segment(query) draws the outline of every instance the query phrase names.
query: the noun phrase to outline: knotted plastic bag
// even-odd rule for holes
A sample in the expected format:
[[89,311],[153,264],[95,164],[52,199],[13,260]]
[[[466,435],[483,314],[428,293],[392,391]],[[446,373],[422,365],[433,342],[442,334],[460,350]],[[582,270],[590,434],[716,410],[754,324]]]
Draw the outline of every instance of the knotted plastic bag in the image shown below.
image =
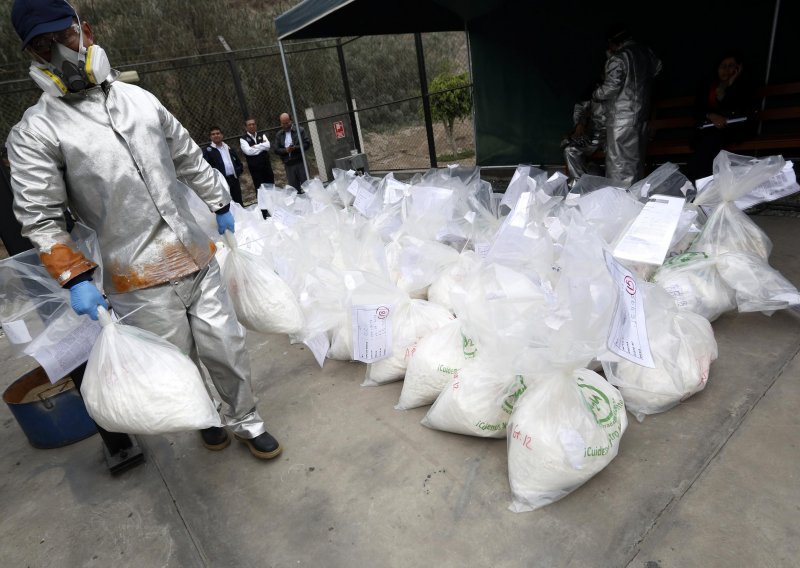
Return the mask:
[[263,333],[272,333],[295,334],[301,331],[303,324],[303,314],[295,296],[284,281],[267,265],[265,260],[247,251],[238,248],[236,238],[232,233],[226,232],[224,236],[225,242],[230,250],[222,270],[223,277],[234,305],[237,318],[246,328]]
[[136,327],[113,322],[105,309],[98,306],[98,315],[102,330],[89,356],[81,391],[89,415],[103,428],[109,431],[136,434],[155,434],[202,429],[220,426],[220,420],[214,404],[209,396],[196,365],[174,345],[152,333]]
[[509,419],[507,440],[509,480],[512,493],[511,511],[522,512],[537,509],[559,500],[580,486],[604,468],[616,457],[620,440],[627,427],[625,405],[619,392],[599,375],[586,369],[578,369],[570,373],[537,377],[524,393],[519,395]]

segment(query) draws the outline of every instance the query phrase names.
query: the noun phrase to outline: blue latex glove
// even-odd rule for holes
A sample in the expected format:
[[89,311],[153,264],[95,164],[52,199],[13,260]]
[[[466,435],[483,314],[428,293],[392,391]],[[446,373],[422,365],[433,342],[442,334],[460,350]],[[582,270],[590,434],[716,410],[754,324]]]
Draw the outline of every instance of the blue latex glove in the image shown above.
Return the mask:
[[216,218],[219,234],[222,235],[228,229],[231,233],[235,233],[235,224],[233,214],[229,211],[222,214],[217,214]]
[[93,283],[89,281],[82,281],[70,288],[70,301],[72,309],[79,315],[88,315],[91,319],[96,321],[98,319],[97,310],[97,306],[103,306],[108,309],[108,304],[101,293]]

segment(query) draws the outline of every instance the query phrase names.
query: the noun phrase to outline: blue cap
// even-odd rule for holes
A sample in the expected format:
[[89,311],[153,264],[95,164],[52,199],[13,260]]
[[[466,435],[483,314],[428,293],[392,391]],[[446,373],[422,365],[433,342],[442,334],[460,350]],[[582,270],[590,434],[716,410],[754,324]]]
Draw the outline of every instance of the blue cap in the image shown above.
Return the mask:
[[11,13],[12,25],[22,41],[21,49],[25,49],[33,38],[44,33],[57,32],[67,29],[77,15],[73,7],[65,0],[14,0]]

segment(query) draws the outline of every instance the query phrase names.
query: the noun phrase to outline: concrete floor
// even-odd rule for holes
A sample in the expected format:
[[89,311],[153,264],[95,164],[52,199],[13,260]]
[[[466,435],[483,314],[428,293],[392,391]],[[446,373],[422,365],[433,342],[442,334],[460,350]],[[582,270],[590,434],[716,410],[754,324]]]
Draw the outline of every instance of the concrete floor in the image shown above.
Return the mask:
[[[510,513],[505,441],[473,438],[429,430],[418,423],[428,409],[394,411],[402,383],[373,388],[359,387],[366,368],[361,364],[328,361],[322,371],[306,348],[289,344],[285,337],[250,334],[255,389],[270,431],[286,445],[283,455],[272,463],[257,462],[240,443],[215,454],[203,448],[196,433],[141,438],[148,462],[114,479],[106,473],[98,436],[58,450],[32,449],[5,404],[0,409],[0,566],[261,567],[571,566],[664,568],[694,566],[797,566],[800,553],[800,412],[800,314],[788,310],[769,317],[759,314],[728,314],[714,324],[720,351],[706,389],[667,413],[630,423],[617,458],[601,473],[565,499],[533,513]],[[754,217],[776,244],[770,263],[796,284],[800,284],[796,218]],[[12,359],[6,339],[1,339],[2,389],[34,365],[32,360]]]

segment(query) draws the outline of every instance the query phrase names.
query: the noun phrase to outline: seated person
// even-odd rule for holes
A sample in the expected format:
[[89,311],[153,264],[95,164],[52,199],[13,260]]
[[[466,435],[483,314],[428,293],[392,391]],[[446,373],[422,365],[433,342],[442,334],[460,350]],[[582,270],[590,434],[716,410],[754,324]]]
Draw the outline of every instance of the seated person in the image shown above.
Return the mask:
[[734,51],[728,51],[719,60],[715,78],[700,89],[697,94],[694,107],[694,114],[696,130],[691,143],[693,154],[686,165],[686,175],[692,181],[712,174],[713,160],[726,145],[744,140],[754,134],[756,102],[753,85],[742,76],[744,67],[741,54]]
[[568,175],[573,183],[585,173],[599,174],[599,167],[592,167],[589,160],[594,152],[605,147],[605,138],[606,130],[605,112],[602,103],[592,100],[591,95],[593,87],[583,94],[581,101],[575,104],[573,112],[574,130],[563,139],[561,145],[564,150],[564,157],[567,165]]

